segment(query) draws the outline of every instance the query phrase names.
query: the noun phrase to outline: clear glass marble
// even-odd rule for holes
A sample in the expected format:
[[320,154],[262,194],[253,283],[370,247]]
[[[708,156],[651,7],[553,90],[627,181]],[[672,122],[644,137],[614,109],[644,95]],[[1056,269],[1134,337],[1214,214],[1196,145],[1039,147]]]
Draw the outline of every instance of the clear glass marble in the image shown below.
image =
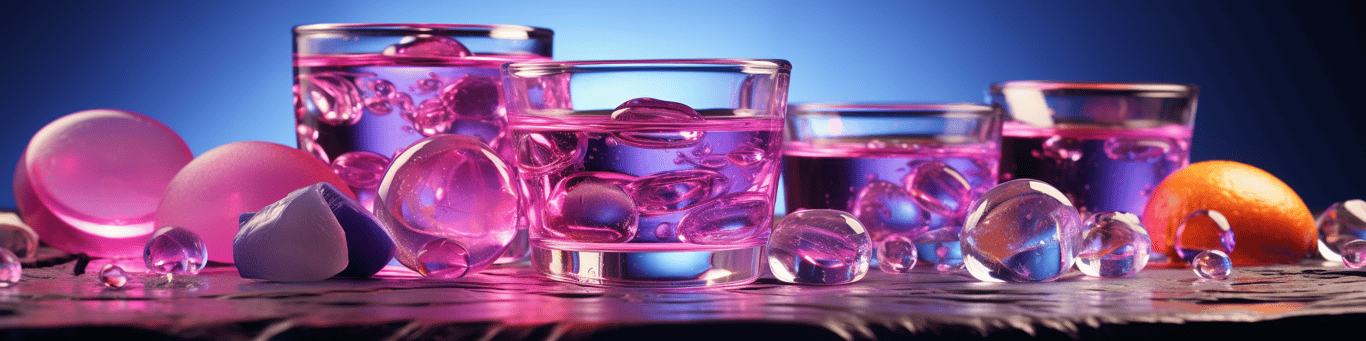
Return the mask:
[[1342,260],[1343,254],[1342,248],[1348,243],[1357,240],[1366,239],[1366,201],[1357,199],[1331,204],[1316,221],[1318,229],[1318,248],[1321,255],[1326,259],[1332,261]]
[[1342,262],[1349,268],[1358,269],[1366,266],[1366,240],[1357,239],[1345,244],[1340,248]]
[[792,283],[829,285],[851,283],[860,279],[866,275],[872,256],[871,240],[867,231],[855,217],[843,211],[824,209],[798,211],[790,214],[778,223],[768,240],[767,253],[770,268],[777,279]]
[[1141,225],[1139,217],[1133,214],[1124,212],[1103,212],[1089,216],[1085,222],[1086,229],[1083,233],[1081,243],[1076,262],[1078,269],[1087,275],[1097,277],[1129,277],[1136,274],[1145,267],[1149,259],[1151,240],[1145,228]]
[[107,287],[116,289],[121,288],[128,282],[129,277],[122,267],[114,264],[107,264],[99,271],[99,278],[102,284]]
[[1180,258],[1188,262],[1192,262],[1192,257],[1206,250],[1221,250],[1225,255],[1233,253],[1235,245],[1234,233],[1226,217],[1218,211],[1212,210],[1198,210],[1189,214],[1177,228],[1174,238],[1175,251]]
[[877,257],[879,269],[884,272],[894,274],[911,272],[918,260],[918,252],[915,244],[911,239],[901,235],[892,235],[880,242],[877,251]]
[[0,247],[0,288],[9,287],[16,285],[22,277],[22,266],[19,259],[13,253],[6,249]]
[[148,240],[144,249],[143,260],[150,271],[157,274],[184,275],[196,275],[206,266],[208,258],[208,253],[205,244],[198,235],[188,229],[172,226],[165,226],[156,230]]
[[1016,179],[1001,184],[989,190],[970,206],[961,236],[964,264],[972,276],[982,281],[1035,282],[1055,280],[1072,268],[1080,239],[1082,223],[1080,215],[1069,199],[1054,187],[1044,182],[1030,179]]
[[1191,265],[1192,269],[1200,278],[1220,280],[1225,279],[1231,274],[1233,267],[1231,260],[1227,254],[1219,250],[1206,250],[1199,253],[1192,258]]

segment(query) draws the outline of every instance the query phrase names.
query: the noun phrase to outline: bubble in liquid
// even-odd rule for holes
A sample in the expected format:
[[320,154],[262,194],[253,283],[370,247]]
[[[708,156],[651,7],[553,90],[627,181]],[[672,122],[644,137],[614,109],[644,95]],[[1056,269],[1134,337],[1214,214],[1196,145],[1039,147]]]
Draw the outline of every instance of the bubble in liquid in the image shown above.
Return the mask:
[[731,151],[731,152],[726,155],[727,159],[732,163],[743,167],[761,163],[766,160],[765,156],[766,152],[761,148],[750,146],[744,146]]
[[391,160],[377,153],[365,151],[352,151],[339,156],[332,162],[331,167],[341,179],[353,188],[364,189],[376,189],[382,181],[386,168]]
[[725,194],[729,191],[730,181],[725,175],[709,170],[678,170],[654,174],[643,177],[625,186],[625,190],[630,193],[633,200],[642,214],[649,215],[658,215],[672,213],[687,209],[701,202]]
[[859,191],[851,207],[852,213],[871,234],[875,238],[881,239],[892,234],[916,235],[924,232],[927,228],[928,212],[919,206],[911,195],[903,186],[880,180],[872,180]]
[[867,273],[872,255],[871,240],[867,232],[853,215],[837,210],[817,209],[791,213],[778,223],[768,241],[766,251],[770,269],[776,278],[785,282],[822,285],[851,283],[860,279]]
[[390,104],[400,110],[401,115],[411,122],[412,118],[411,118],[416,112],[415,103],[410,94],[398,92],[388,98]]
[[1318,247],[1321,255],[1326,259],[1332,261],[1342,260],[1341,249],[1345,244],[1355,240],[1366,239],[1366,201],[1358,199],[1354,199],[1332,204],[1315,220],[1318,228]]
[[1081,149],[1082,143],[1079,139],[1059,136],[1053,136],[1043,142],[1041,152],[1033,154],[1036,157],[1045,158],[1063,161],[1070,161],[1074,162],[1080,160],[1082,153]]
[[1357,269],[1366,266],[1366,240],[1358,239],[1345,244],[1340,248],[1342,261],[1348,268]]
[[516,158],[520,172],[529,175],[542,174],[563,169],[582,159],[587,146],[586,140],[580,133],[562,132],[539,132],[520,135]]
[[1226,217],[1218,211],[1212,210],[1198,210],[1189,214],[1178,227],[1175,233],[1174,240],[1175,251],[1180,259],[1190,262],[1192,257],[1205,250],[1220,250],[1226,255],[1233,252],[1235,245],[1234,233]]
[[705,137],[706,132],[701,130],[682,130],[696,123],[705,121],[705,117],[685,104],[650,98],[637,98],[629,100],[618,106],[611,116],[611,120],[638,123],[649,125],[668,125],[669,128],[654,127],[641,130],[630,130],[613,133],[615,137],[623,143],[634,147],[654,149],[665,149],[689,147],[698,143]]
[[983,281],[1031,282],[1052,281],[1071,269],[1081,234],[1081,219],[1077,210],[1061,192],[1045,182],[1029,179],[1017,179],[1000,184],[982,195],[971,207],[961,234],[961,246],[965,265],[972,276]]
[[20,260],[30,260],[35,258],[39,244],[39,237],[35,231],[28,225],[20,219],[18,215],[10,212],[0,212],[0,248],[12,251]]
[[1113,137],[1106,139],[1103,143],[1103,150],[1107,157],[1113,160],[1124,161],[1146,161],[1159,159],[1171,152],[1174,146],[1170,139],[1162,140]]
[[396,95],[397,89],[393,83],[387,80],[382,79],[378,79],[369,83],[371,92],[372,90],[376,96],[380,98],[387,98]]
[[449,57],[458,58],[473,55],[463,44],[458,41],[449,37],[426,34],[419,34],[417,35],[404,37],[398,44],[392,45],[385,48],[382,52],[383,55],[390,56],[423,57]]
[[447,132],[455,121],[456,117],[446,110],[439,99],[434,98],[423,101],[418,107],[415,113],[408,117],[414,129],[424,136],[433,136]]
[[322,122],[334,126],[347,126],[357,124],[362,118],[362,103],[359,89],[342,74],[327,72],[320,72],[307,75],[300,76],[301,89],[307,110]]
[[1208,279],[1222,280],[1227,278],[1231,274],[1233,267],[1231,260],[1227,254],[1218,250],[1205,250],[1194,256],[1191,261],[1192,270],[1201,278]]
[[99,277],[102,284],[107,287],[116,289],[121,288],[128,282],[129,277],[125,271],[120,266],[113,264],[107,264],[100,270]]
[[558,235],[582,242],[617,243],[629,241],[634,237],[638,229],[639,212],[630,197],[621,187],[608,183],[588,181],[567,188],[560,193],[554,193],[549,203],[549,215],[545,224],[552,234]]
[[165,226],[155,231],[149,239],[144,249],[143,259],[148,269],[157,274],[196,275],[204,268],[208,261],[207,249],[203,241],[193,232],[187,229],[173,226]]
[[765,238],[770,234],[773,211],[772,196],[754,192],[742,192],[725,195],[698,205],[679,221],[677,231],[680,240],[687,243],[711,245],[738,245]]
[[439,238],[422,245],[417,254],[417,262],[420,266],[415,270],[424,276],[435,278],[460,278],[469,272],[469,252],[456,241],[446,238]]
[[408,147],[393,161],[380,185],[375,203],[375,213],[398,248],[397,259],[408,268],[421,272],[422,264],[416,256],[423,247],[435,238],[448,238],[459,243],[468,253],[468,272],[476,272],[488,266],[502,254],[516,235],[519,199],[512,168],[484,143],[467,136],[444,134],[423,139]]
[[920,206],[938,214],[955,217],[962,215],[972,199],[971,186],[962,174],[950,166],[938,161],[929,161],[917,164],[914,169],[907,175],[903,181],[909,194],[913,197]]
[[22,266],[20,261],[14,253],[4,248],[0,248],[0,288],[4,288],[16,285],[22,279]]
[[904,236],[898,235],[893,235],[883,240],[877,249],[877,257],[880,270],[886,273],[910,273],[918,261],[918,252],[914,243],[909,239]]
[[1151,239],[1135,214],[1121,212],[1104,212],[1091,215],[1085,222],[1086,229],[1083,233],[1080,250],[1078,252],[1076,263],[1078,268],[1086,275],[1097,277],[1128,277],[1136,274],[1145,267],[1149,259]]
[[440,98],[444,107],[454,115],[458,117],[476,119],[490,119],[499,116],[500,92],[498,81],[492,78],[470,74],[463,76],[443,89]]

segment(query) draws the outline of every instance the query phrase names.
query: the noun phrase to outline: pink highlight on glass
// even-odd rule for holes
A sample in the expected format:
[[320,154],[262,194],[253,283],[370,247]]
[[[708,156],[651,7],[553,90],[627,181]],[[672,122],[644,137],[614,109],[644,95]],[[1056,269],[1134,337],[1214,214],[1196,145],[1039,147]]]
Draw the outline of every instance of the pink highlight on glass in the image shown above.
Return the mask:
[[20,213],[46,243],[64,251],[102,257],[132,257],[141,253],[141,246],[153,229],[153,217],[166,186],[175,174],[194,157],[189,148],[177,134],[165,125],[149,117],[127,110],[97,109],[78,112],[57,119],[38,131],[29,143],[16,168],[13,188]]
[[[169,182],[156,213],[156,226],[180,226],[200,236],[209,251],[208,261],[233,263],[233,240],[238,231],[239,217],[242,213],[254,212],[283,198],[292,191],[321,182],[328,182],[349,196],[355,196],[344,181],[327,165],[305,151],[274,143],[257,141],[242,141],[223,145],[208,151],[191,161]],[[137,242],[144,243],[146,237]]]

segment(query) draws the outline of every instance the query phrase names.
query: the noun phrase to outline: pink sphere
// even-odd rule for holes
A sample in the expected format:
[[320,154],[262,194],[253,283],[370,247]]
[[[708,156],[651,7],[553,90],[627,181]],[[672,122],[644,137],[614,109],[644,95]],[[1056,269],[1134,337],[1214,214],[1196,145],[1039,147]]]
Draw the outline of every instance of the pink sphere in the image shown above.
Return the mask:
[[173,130],[152,118],[128,110],[96,109],[78,112],[61,117],[42,128],[32,138],[17,164],[13,186],[16,202],[23,218],[49,245],[70,253],[84,253],[99,257],[126,257],[140,255],[147,236],[154,230],[153,220],[159,200],[172,177],[194,157],[185,143]]
[[354,194],[329,166],[307,152],[280,144],[257,141],[243,141],[222,145],[199,156],[187,165],[169,182],[156,214],[156,226],[177,226],[188,229],[200,236],[207,247],[210,261],[232,263],[233,240],[238,230],[238,218],[243,213],[254,212],[283,198],[292,191],[321,182],[328,182],[354,199]]

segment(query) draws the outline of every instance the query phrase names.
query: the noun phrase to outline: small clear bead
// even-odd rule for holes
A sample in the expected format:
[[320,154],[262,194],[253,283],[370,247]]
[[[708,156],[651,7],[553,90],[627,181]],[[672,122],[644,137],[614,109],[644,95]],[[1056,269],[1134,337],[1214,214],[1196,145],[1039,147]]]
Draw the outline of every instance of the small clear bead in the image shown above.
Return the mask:
[[1343,263],[1349,268],[1358,269],[1366,266],[1366,240],[1359,239],[1347,243],[1340,247],[1341,255]]
[[1218,250],[1206,250],[1193,257],[1191,264],[1193,271],[1200,277],[1206,279],[1213,279],[1220,280],[1225,279],[1231,274],[1233,266],[1229,257],[1226,253]]
[[22,266],[20,261],[16,255],[7,249],[0,248],[0,288],[9,287],[16,285],[22,277]]
[[872,255],[872,244],[868,232],[853,215],[837,210],[817,209],[800,211],[787,215],[774,229],[767,243],[767,256],[770,268],[776,278],[785,282],[808,284],[843,284],[855,282],[866,275]]
[[901,235],[893,235],[883,240],[880,244],[877,250],[878,263],[881,271],[894,274],[911,272],[918,260],[918,252],[915,244],[909,239]]
[[150,237],[144,249],[144,261],[149,270],[156,274],[181,275],[196,275],[204,268],[207,262],[207,249],[201,238],[190,230],[173,226],[168,226],[157,229]]
[[120,266],[112,264],[107,264],[100,270],[99,277],[104,286],[111,288],[122,288],[128,281],[128,275]]

